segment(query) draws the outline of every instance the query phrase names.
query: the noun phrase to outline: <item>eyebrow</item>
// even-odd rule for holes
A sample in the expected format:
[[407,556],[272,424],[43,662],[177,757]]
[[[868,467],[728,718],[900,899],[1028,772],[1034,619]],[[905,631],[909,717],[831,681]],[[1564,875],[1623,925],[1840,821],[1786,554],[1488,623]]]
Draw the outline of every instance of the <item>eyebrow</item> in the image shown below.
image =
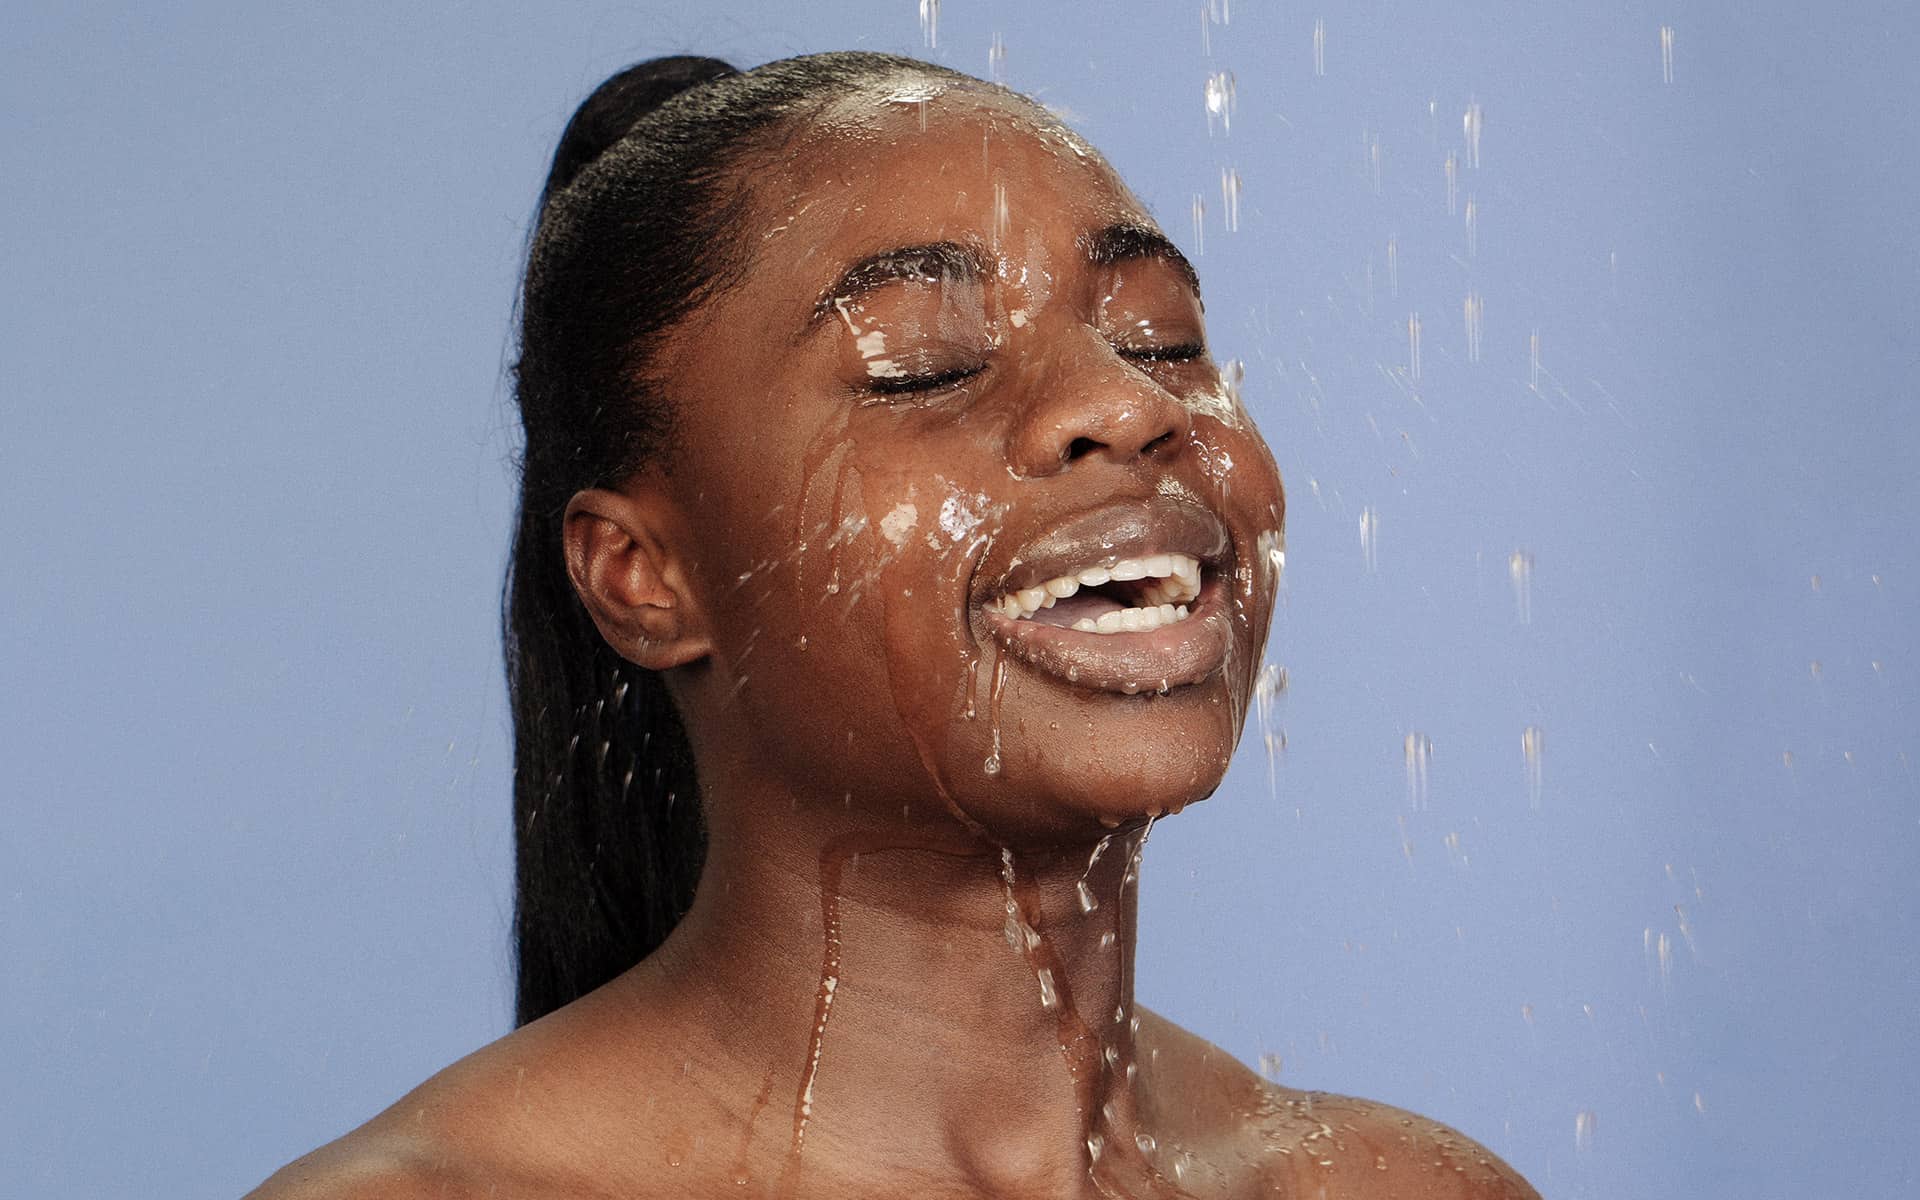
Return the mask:
[[1078,239],[1087,261],[1096,266],[1110,266],[1129,261],[1158,260],[1167,263],[1178,272],[1199,299],[1201,290],[1198,274],[1186,256],[1160,231],[1148,225],[1122,221]]
[[[905,281],[931,283],[974,282],[993,273],[987,255],[978,247],[950,240],[895,248],[869,255],[851,265],[817,298],[806,328],[813,328],[842,308],[888,284]],[[1183,253],[1161,231],[1144,224],[1122,221],[1076,239],[1086,261],[1093,266],[1110,266],[1129,261],[1156,260],[1172,266],[1199,299],[1201,289],[1197,272]]]
[[979,248],[956,242],[944,241],[891,249],[868,256],[851,265],[818,299],[809,322],[810,327],[829,317],[841,306],[850,304],[884,285],[904,281],[936,283],[977,281],[992,272],[984,253]]

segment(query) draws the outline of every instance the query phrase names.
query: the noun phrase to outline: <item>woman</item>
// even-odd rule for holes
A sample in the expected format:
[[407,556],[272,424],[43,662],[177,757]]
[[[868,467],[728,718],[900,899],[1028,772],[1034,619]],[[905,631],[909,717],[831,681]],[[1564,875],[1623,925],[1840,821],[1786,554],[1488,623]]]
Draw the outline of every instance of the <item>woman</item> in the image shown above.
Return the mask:
[[518,391],[527,441],[506,630],[517,749],[519,1030],[451,1067],[353,1134],[283,1170],[258,1196],[1528,1196],[1532,1190],[1470,1139],[1390,1108],[1270,1087],[1216,1049],[1132,1004],[1135,877],[1151,823],[1217,787],[1243,722],[1278,582],[1284,501],[1273,459],[1207,353],[1195,272],[1095,152],[1027,99],[906,58],[847,53],[796,58],[741,73],[709,58],[655,59],[608,80],[575,115],[556,154],[526,275]]

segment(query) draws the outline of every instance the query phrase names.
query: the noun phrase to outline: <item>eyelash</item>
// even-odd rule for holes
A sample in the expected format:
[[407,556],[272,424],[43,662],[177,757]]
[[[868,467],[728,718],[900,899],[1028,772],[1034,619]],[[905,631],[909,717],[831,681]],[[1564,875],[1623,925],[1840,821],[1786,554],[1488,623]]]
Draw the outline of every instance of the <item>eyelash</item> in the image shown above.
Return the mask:
[[[984,365],[929,374],[873,378],[865,383],[866,390],[872,394],[884,396],[941,391],[955,387],[983,371]],[[1205,354],[1205,346],[1197,341],[1171,346],[1131,350],[1122,348],[1118,351],[1121,356],[1135,362],[1149,364],[1164,362],[1181,363],[1194,361]]]
[[982,372],[985,366],[976,366],[923,375],[915,375],[880,377],[867,380],[864,386],[868,392],[883,396],[943,390],[953,387]]
[[1164,362],[1190,362],[1205,355],[1205,346],[1199,342],[1190,342],[1173,346],[1148,348],[1137,350],[1119,349],[1121,356],[1137,362],[1151,363]]

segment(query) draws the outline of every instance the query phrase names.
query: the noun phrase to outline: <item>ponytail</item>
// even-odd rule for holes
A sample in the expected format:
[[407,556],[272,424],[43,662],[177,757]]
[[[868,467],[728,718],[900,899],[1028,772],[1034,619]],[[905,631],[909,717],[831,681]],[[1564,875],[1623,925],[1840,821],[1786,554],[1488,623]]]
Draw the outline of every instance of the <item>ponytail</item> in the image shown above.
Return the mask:
[[580,106],[560,140],[545,187],[521,297],[520,355],[514,373],[524,435],[518,512],[504,599],[506,668],[514,730],[516,1020],[525,1025],[622,973],[661,945],[692,902],[707,848],[696,775],[686,732],[661,675],[623,660],[604,642],[572,586],[563,560],[561,519],[575,491],[615,484],[652,463],[669,469],[673,411],[650,361],[664,331],[736,274],[746,256],[735,229],[748,185],[734,168],[777,127],[861,86],[909,75],[967,78],[909,59],[850,51],[785,60],[742,73],[715,58],[673,57],[644,61],[607,80]]

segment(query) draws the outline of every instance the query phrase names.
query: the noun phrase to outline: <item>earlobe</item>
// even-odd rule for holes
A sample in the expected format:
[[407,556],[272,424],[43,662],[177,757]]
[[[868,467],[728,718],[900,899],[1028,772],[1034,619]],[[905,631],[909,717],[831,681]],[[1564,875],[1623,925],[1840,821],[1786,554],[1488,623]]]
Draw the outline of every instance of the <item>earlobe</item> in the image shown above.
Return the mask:
[[606,642],[621,656],[642,667],[659,671],[697,661],[712,650],[702,613],[659,519],[640,498],[609,489],[587,489],[576,494],[567,505],[562,528],[564,558],[574,587]]

